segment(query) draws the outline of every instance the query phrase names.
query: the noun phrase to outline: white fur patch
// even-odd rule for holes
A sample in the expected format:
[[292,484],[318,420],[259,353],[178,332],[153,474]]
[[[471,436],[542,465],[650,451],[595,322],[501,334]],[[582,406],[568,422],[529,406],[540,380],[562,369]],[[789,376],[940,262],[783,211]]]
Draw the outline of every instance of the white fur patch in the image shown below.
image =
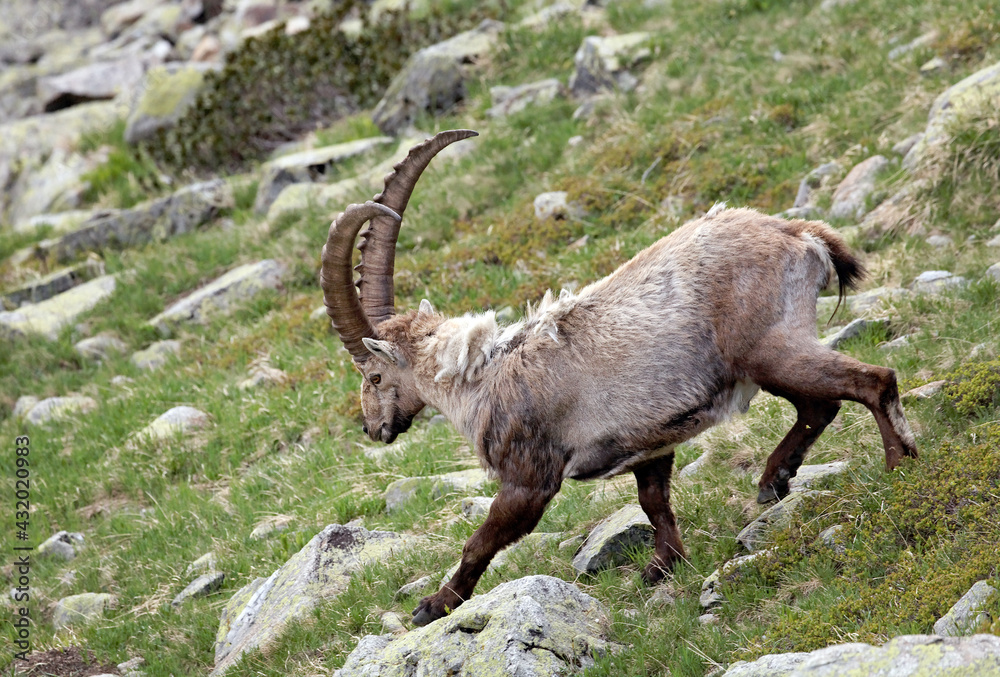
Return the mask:
[[558,344],[558,322],[563,318],[575,307],[578,296],[565,289],[560,292],[559,298],[555,299],[552,293],[549,289],[537,307],[533,309],[529,303],[525,330],[535,335],[546,335]]
[[828,249],[826,245],[821,239],[810,233],[802,232],[801,236],[820,258],[824,265],[827,271],[827,279],[822,285],[825,289],[836,276],[835,269]]
[[493,310],[479,315],[467,315],[449,320],[440,325],[435,334],[433,346],[438,368],[435,378],[435,382],[455,378],[470,381],[477,380],[483,367],[488,363],[497,341],[499,330]]
[[716,202],[705,215],[704,219],[705,218],[711,218],[724,211],[727,209],[727,204],[724,200],[720,202]]

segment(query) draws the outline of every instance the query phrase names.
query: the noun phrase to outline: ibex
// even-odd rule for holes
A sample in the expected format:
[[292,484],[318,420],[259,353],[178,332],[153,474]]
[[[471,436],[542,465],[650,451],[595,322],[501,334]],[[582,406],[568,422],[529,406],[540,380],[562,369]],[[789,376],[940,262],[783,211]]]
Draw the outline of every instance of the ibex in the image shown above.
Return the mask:
[[[918,452],[900,403],[893,370],[865,364],[823,346],[816,337],[816,298],[836,273],[841,298],[865,271],[835,231],[823,222],[779,219],[752,210],[717,207],[650,246],[614,272],[574,294],[547,295],[524,321],[501,327],[492,312],[447,319],[424,300],[416,311],[395,315],[393,278],[395,249],[402,216],[416,181],[433,156],[451,142],[477,135],[469,130],[452,130],[416,145],[386,178],[384,191],[367,204],[350,206],[333,222],[322,256],[321,282],[328,314],[363,377],[361,396],[365,433],[375,441],[392,442],[427,404],[437,408],[472,442],[479,460],[502,484],[485,521],[465,545],[457,574],[438,592],[421,600],[412,622],[424,626],[467,600],[495,553],[532,531],[564,479],[586,480],[633,472],[640,503],[655,529],[655,553],[642,574],[647,583],[657,583],[685,553],[669,499],[674,447],[736,412],[745,412],[759,388],[788,400],[797,410],[797,422],[769,457],[759,483],[759,503],[784,498],[808,448],[835,417],[844,399],[863,403],[877,419],[889,470]],[[363,224],[371,223],[362,236],[357,293],[351,266],[351,249]]]

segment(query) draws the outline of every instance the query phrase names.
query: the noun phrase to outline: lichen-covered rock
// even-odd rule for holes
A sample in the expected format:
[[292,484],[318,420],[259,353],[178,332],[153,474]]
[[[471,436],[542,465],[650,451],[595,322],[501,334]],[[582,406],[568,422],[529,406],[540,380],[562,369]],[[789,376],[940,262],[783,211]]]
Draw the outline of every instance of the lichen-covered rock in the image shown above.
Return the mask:
[[266,214],[271,206],[285,188],[291,184],[310,182],[321,182],[328,174],[333,166],[346,160],[371,151],[380,146],[393,141],[389,136],[367,138],[286,155],[263,165],[261,169],[261,178],[258,188],[254,208],[258,214]]
[[30,409],[24,418],[25,422],[34,425],[41,425],[52,421],[66,419],[76,414],[89,412],[97,408],[97,402],[91,397],[76,395],[61,397],[54,397],[43,399]]
[[104,333],[100,335],[83,339],[74,344],[74,350],[82,356],[86,358],[101,361],[105,359],[113,353],[123,353],[128,347],[126,343],[112,334]]
[[804,501],[815,498],[825,492],[809,490],[793,492],[780,501],[763,512],[737,535],[737,541],[752,553],[769,544],[767,538],[769,533],[775,530],[787,527],[798,512],[802,507]]
[[82,547],[84,542],[84,537],[82,533],[74,532],[69,532],[62,530],[55,534],[38,546],[37,552],[40,556],[61,559],[67,561],[74,559],[76,555],[76,549]]
[[244,302],[264,290],[277,288],[281,283],[285,268],[283,264],[272,259],[266,259],[256,263],[239,266],[167,308],[148,322],[163,336],[169,336],[177,326],[187,322],[204,323],[212,316],[229,312],[238,304]]
[[513,87],[505,86],[496,86],[489,88],[493,106],[485,112],[491,117],[499,118],[519,112],[532,105],[548,103],[557,97],[561,90],[560,80],[553,78],[542,80]]
[[916,277],[911,285],[911,289],[915,292],[929,294],[937,294],[943,292],[962,288],[968,284],[966,278],[955,275],[949,271],[925,271]]
[[181,605],[188,599],[195,597],[205,596],[219,589],[222,585],[225,579],[225,573],[216,571],[210,571],[199,576],[189,584],[172,600],[171,605],[177,607]]
[[59,75],[44,77],[38,81],[38,94],[46,111],[51,112],[86,102],[112,99],[119,94],[136,86],[142,79],[146,67],[139,59],[122,59],[113,61],[98,61]]
[[38,404],[40,398],[30,395],[25,395],[18,398],[12,412],[12,417],[16,419],[24,418],[30,411],[34,407]]
[[360,192],[361,182],[356,178],[349,178],[332,184],[306,183],[295,183],[285,186],[271,204],[267,212],[267,221],[272,223],[284,215],[313,208],[323,211],[329,211],[342,209],[349,197]]
[[151,68],[146,74],[128,117],[124,134],[125,141],[133,145],[151,137],[159,130],[174,125],[188,109],[203,86],[205,73],[214,67],[199,63],[178,64],[172,63]]
[[116,596],[106,593],[83,593],[62,598],[58,601],[53,612],[53,624],[56,629],[62,629],[74,624],[83,623],[96,619],[108,608],[113,608],[116,603]]
[[185,572],[189,574],[215,570],[217,566],[217,557],[212,551],[201,556],[189,564]]
[[401,637],[369,636],[362,639],[337,673],[338,677],[366,677],[398,675],[453,675],[467,677],[490,675],[517,675],[524,677],[576,674],[593,664],[592,654],[602,655],[607,649],[608,612],[601,604],[572,584],[549,576],[530,576],[497,586],[490,592],[475,596],[446,617]]
[[888,160],[879,154],[860,163],[853,168],[838,186],[833,195],[829,215],[834,218],[850,218],[860,220],[867,211],[866,202],[875,189],[875,183],[878,173],[888,166]]
[[53,240],[41,243],[36,248],[41,256],[52,255],[58,261],[71,260],[81,251],[100,250],[108,247],[123,248],[162,240],[191,231],[216,217],[222,209],[234,207],[233,190],[225,180],[217,179],[187,186],[168,196],[143,203],[128,209],[100,213],[91,218],[78,229]]
[[221,675],[248,649],[265,646],[279,635],[287,622],[306,617],[317,604],[341,593],[346,587],[352,573],[367,564],[386,561],[391,555],[417,543],[418,539],[389,532],[369,531],[363,528],[330,525],[318,534],[301,550],[267,579],[258,579],[234,595],[223,611],[216,642],[214,675]]
[[966,638],[944,638],[933,635],[905,635],[894,638],[880,648],[858,643],[835,645],[807,653],[776,654],[763,657],[751,663],[740,661],[734,664],[724,673],[723,677],[833,677],[890,675],[894,677],[1000,677],[1000,638],[992,635],[977,635]]
[[597,525],[591,532],[572,560],[572,564],[575,569],[583,573],[595,573],[605,568],[626,562],[628,551],[637,547],[647,547],[653,544],[655,530],[639,504],[632,504],[624,507]]
[[[846,296],[840,306],[853,314],[869,314],[876,311],[881,312],[888,308],[893,299],[907,297],[909,290],[902,288],[880,287],[853,295]],[[830,296],[817,298],[817,314],[824,322],[833,313],[839,300],[836,296]]]
[[564,191],[554,191],[538,194],[533,202],[535,217],[540,220],[551,218],[572,218],[577,219],[583,216],[585,212],[577,202],[568,202],[568,193]]
[[975,583],[965,595],[940,619],[934,625],[935,634],[946,636],[958,637],[967,635],[973,632],[983,624],[991,620],[989,614],[982,608],[988,604],[999,594],[997,589],[988,584],[984,579]]
[[84,193],[89,186],[83,176],[108,160],[108,149],[101,149],[85,154],[74,153],[57,147],[49,156],[45,163],[38,168],[22,171],[16,183],[9,192],[8,198],[10,202],[8,217],[17,229],[23,231],[32,217],[48,212],[57,212],[72,209],[80,205]]
[[412,123],[420,112],[436,113],[450,108],[465,97],[465,84],[466,73],[463,66],[489,51],[495,43],[502,27],[501,23],[487,19],[476,29],[459,34],[445,41],[418,51],[409,58],[399,73],[393,78],[384,95],[372,114],[373,121],[386,134],[396,134]]
[[915,399],[919,400],[932,398],[940,392],[948,382],[945,380],[937,380],[914,388],[904,393],[900,399]]
[[103,274],[104,270],[103,263],[98,259],[92,258],[83,263],[54,272],[41,278],[22,285],[4,294],[0,299],[0,304],[11,310],[26,302],[37,303],[44,301]]
[[877,327],[887,327],[890,322],[886,319],[867,320],[869,319],[859,318],[849,323],[848,325],[832,334],[823,338],[821,342],[826,346],[835,350],[845,341],[858,337],[866,330]]
[[137,367],[144,370],[154,370],[159,368],[168,362],[170,358],[179,354],[181,347],[180,341],[176,340],[164,340],[151,344],[148,348],[136,352],[131,356],[130,361]]
[[25,306],[12,311],[0,312],[0,336],[21,337],[31,334],[41,335],[51,340],[56,340],[62,328],[72,323],[82,314],[92,309],[113,293],[116,287],[116,277],[112,275],[104,275],[79,285],[39,303]]
[[386,488],[385,494],[386,508],[388,512],[392,512],[414,498],[420,489],[430,485],[433,498],[440,498],[449,493],[458,492],[470,492],[480,490],[488,480],[486,473],[479,469],[473,469],[437,475],[401,479],[393,482]]
[[904,166],[913,171],[926,157],[929,149],[945,140],[948,135],[948,128],[952,121],[978,109],[985,104],[993,103],[992,108],[996,109],[996,102],[1000,101],[1000,61],[971,75],[951,87],[936,98],[929,112],[928,123],[924,135],[907,153],[903,162]]
[[170,409],[156,419],[149,425],[134,435],[138,441],[155,442],[171,440],[205,428],[210,424],[210,417],[204,412],[189,406],[177,406]]
[[569,88],[575,96],[588,96],[617,87],[625,90],[633,88],[637,82],[627,69],[652,54],[649,47],[650,35],[644,32],[639,32],[605,37],[599,36],[586,37],[574,57],[575,71],[569,82]]
[[723,602],[725,598],[718,590],[723,581],[733,582],[739,580],[743,575],[744,567],[769,554],[771,550],[761,550],[748,555],[736,557],[712,572],[703,582],[699,598],[699,603],[703,608],[708,609]]

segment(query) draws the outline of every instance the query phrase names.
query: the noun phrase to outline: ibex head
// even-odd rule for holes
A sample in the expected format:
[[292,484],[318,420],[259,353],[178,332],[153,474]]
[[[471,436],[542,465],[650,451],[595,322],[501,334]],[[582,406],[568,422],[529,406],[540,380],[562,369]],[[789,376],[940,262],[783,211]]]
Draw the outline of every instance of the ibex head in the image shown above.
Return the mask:
[[[325,304],[333,325],[362,375],[361,399],[365,432],[374,440],[389,443],[408,429],[414,417],[425,405],[418,392],[404,341],[405,329],[414,316],[395,316],[393,279],[395,250],[402,217],[415,184],[430,161],[438,152],[452,142],[478,135],[472,130],[453,130],[443,132],[411,149],[407,156],[386,176],[384,191],[363,205],[351,205],[332,223],[322,255],[321,281]],[[355,283],[351,265],[351,249],[363,225],[370,220],[370,226],[361,234],[359,275]]]

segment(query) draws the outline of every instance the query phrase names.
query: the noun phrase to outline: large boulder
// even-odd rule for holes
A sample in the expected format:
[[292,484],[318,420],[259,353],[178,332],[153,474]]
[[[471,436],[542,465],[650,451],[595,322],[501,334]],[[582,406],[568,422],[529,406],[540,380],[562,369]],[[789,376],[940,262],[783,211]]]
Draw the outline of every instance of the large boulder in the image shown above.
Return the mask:
[[215,647],[215,669],[211,675],[222,675],[247,650],[257,647],[264,647],[281,633],[286,623],[294,619],[306,618],[316,605],[341,593],[346,587],[351,575],[365,565],[384,561],[394,553],[416,544],[418,539],[389,532],[369,531],[364,528],[330,525],[320,532],[300,551],[268,578],[258,578],[235,594],[223,610]]
[[151,137],[159,130],[173,126],[186,112],[203,86],[205,72],[214,69],[212,65],[195,63],[181,64],[170,64],[152,67],[146,74],[129,114],[124,134],[126,142],[135,144]]
[[285,268],[284,264],[272,259],[266,259],[258,262],[237,267],[177,302],[149,321],[164,337],[169,336],[177,326],[186,323],[205,323],[211,316],[229,312],[237,306],[264,290],[277,288],[281,283]]
[[37,85],[38,95],[47,113],[87,102],[113,99],[124,91],[129,91],[141,82],[146,67],[140,59],[121,59],[120,60],[91,63],[63,74],[41,78]]
[[472,63],[476,58],[488,52],[495,43],[504,24],[487,19],[476,29],[459,34],[443,42],[423,49],[410,56],[399,73],[394,77],[372,115],[373,122],[386,134],[396,134],[412,123],[420,112],[434,113],[447,110],[465,98],[466,64]]
[[922,138],[914,144],[904,158],[904,166],[911,170],[917,167],[926,157],[929,149],[939,144],[947,138],[949,125],[954,121],[982,109],[995,110],[1000,106],[1000,61],[971,75],[951,87],[937,97],[930,110],[926,129]]
[[37,304],[27,305],[12,311],[0,312],[0,336],[18,337],[33,334],[41,335],[51,340],[56,340],[62,328],[70,324],[82,314],[92,309],[114,292],[117,278],[113,275],[105,275],[84,283]]
[[845,675],[917,677],[923,675],[940,677],[953,676],[1000,677],[1000,637],[989,635],[977,635],[967,638],[944,638],[933,635],[908,635],[894,638],[880,648],[861,643],[835,645],[807,653],[803,652],[768,655],[749,663],[741,660],[729,667],[722,677],[840,677]]
[[946,636],[961,636],[969,634],[983,624],[991,620],[990,615],[983,609],[999,594],[997,589],[988,584],[984,579],[975,583],[965,595],[940,619],[934,625],[935,634]]
[[497,586],[492,591],[474,597],[444,618],[399,637],[391,635],[366,636],[347,658],[342,669],[334,673],[338,677],[368,677],[396,675],[451,675],[469,677],[487,675],[549,676],[559,674],[577,674],[593,664],[592,654],[602,655],[607,649],[608,613],[600,602],[582,592],[573,584],[549,576],[530,576]]

